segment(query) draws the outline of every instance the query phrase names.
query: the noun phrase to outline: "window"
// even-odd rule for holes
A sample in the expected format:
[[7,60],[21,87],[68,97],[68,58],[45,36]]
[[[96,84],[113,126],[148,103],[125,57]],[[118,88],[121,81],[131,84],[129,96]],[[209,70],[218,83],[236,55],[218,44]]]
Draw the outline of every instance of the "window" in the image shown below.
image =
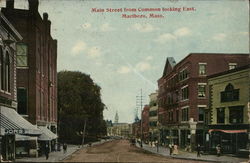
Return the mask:
[[229,122],[232,123],[243,123],[243,107],[241,106],[235,106],[233,107],[229,107]]
[[27,89],[25,88],[18,88],[17,91],[17,96],[18,106],[17,110],[19,114],[22,114],[27,115],[27,96],[28,98],[27,93]]
[[188,78],[188,74],[187,69],[180,71],[179,76],[179,81],[180,81],[184,80]]
[[204,116],[204,121],[207,126],[209,123],[209,111],[205,111]]
[[198,97],[205,97],[206,93],[206,86],[207,85],[203,84],[198,83]]
[[150,117],[157,116],[157,111],[156,110],[154,111],[150,111],[149,114]]
[[182,121],[188,121],[189,117],[189,108],[187,107],[185,108],[183,108],[182,111]]
[[17,67],[26,67],[28,66],[27,57],[27,51],[28,53],[27,49],[27,45],[23,44],[24,43],[20,43],[16,45],[17,55]]
[[171,110],[169,113],[169,120],[170,122],[173,121],[173,112]]
[[203,107],[198,107],[199,112],[198,121],[204,121],[204,112],[205,108]]
[[0,45],[0,78],[1,76],[0,83],[0,90],[3,90],[4,88],[4,67],[3,69],[4,64],[4,60],[2,48]]
[[199,63],[199,75],[206,75],[206,63]]
[[179,110],[176,110],[176,122],[179,122]]
[[156,127],[157,126],[157,122],[155,121],[151,121],[153,122],[149,122],[150,127]]
[[239,101],[239,89],[234,89],[234,87],[230,82],[226,87],[224,91],[222,92],[221,93],[221,102],[228,102],[235,101]]
[[225,123],[225,108],[217,108],[217,123]]
[[8,52],[6,52],[5,67],[5,90],[8,92],[10,92],[10,57]]
[[182,95],[182,100],[185,100],[189,98],[189,94],[188,87],[183,88],[181,89]]
[[235,69],[237,67],[237,63],[229,63],[229,70]]

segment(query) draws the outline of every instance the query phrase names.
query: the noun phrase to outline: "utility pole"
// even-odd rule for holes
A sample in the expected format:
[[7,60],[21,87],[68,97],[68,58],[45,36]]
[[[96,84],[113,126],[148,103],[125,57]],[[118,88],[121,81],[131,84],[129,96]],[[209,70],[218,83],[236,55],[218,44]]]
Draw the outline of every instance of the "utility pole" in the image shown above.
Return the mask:
[[86,128],[87,118],[85,118],[84,125],[83,133],[82,138],[82,148],[84,144],[85,134]]
[[137,107],[139,105],[141,109],[141,125],[140,123],[141,128],[140,126],[141,130],[140,133],[141,131],[140,137],[141,141],[140,142],[141,149],[143,147],[142,143],[143,133],[143,127],[142,129],[143,125],[142,116],[142,112],[143,102],[142,89],[140,91],[140,96],[136,96],[136,101]]

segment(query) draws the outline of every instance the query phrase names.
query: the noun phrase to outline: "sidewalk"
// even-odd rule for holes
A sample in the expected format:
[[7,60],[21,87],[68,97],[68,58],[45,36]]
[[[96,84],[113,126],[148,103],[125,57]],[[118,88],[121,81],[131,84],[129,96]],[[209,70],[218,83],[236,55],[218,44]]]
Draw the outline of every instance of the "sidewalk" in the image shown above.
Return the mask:
[[[201,157],[197,157],[197,153],[196,152],[192,152],[180,151],[179,149],[179,153],[178,155],[174,155],[170,156],[169,148],[164,147],[160,146],[158,148],[158,153],[157,151],[157,147],[152,147],[146,144],[143,144],[143,149],[151,152],[154,153],[174,158],[186,159],[191,160],[208,161],[215,162],[232,163],[249,163],[249,160],[246,158],[240,158],[231,156],[223,155],[219,157],[218,157],[215,155],[201,155]],[[140,146],[137,142],[136,146],[140,148]]]
[[[67,151],[68,152],[64,153],[62,148],[61,151],[50,152],[49,155],[49,157],[47,161],[45,155],[35,158],[26,157],[24,158],[19,158],[14,161],[17,162],[58,162],[63,160],[68,157],[75,152],[80,149],[82,148],[78,145],[67,145]],[[95,145],[100,144],[108,141],[102,140],[101,141],[92,143],[92,145]],[[83,148],[86,148],[87,146],[87,144],[85,144]]]

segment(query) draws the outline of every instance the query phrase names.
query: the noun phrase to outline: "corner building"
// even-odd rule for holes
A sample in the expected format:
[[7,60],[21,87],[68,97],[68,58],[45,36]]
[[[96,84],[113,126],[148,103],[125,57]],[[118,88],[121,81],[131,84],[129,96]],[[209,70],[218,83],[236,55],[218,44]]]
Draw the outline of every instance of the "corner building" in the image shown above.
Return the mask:
[[57,66],[57,40],[54,40],[51,35],[51,23],[48,18],[48,14],[44,13],[42,18],[38,11],[39,0],[28,0],[29,8],[28,10],[14,8],[15,0],[8,0],[6,3],[6,8],[2,8],[3,13],[22,36],[23,40],[17,43],[17,101],[18,103],[17,112],[33,124],[38,126],[43,131],[45,135],[41,137],[42,141],[51,143],[51,149],[53,150],[55,146],[55,141],[50,141],[57,136],[49,137],[51,131],[56,134],[57,132]]
[[207,142],[208,144],[207,137],[208,129],[207,125],[209,120],[209,113],[208,104],[209,100],[208,95],[208,91],[207,76],[245,65],[249,63],[249,54],[220,54],[214,53],[210,54],[206,53],[191,53],[178,63],[176,64],[175,60],[171,57],[167,58],[164,70],[162,77],[158,81],[158,89],[159,87],[158,102],[159,106],[158,113],[158,120],[161,127],[159,128],[161,132],[161,143],[166,144],[173,143],[179,145],[180,147],[194,150],[198,143],[205,147]]

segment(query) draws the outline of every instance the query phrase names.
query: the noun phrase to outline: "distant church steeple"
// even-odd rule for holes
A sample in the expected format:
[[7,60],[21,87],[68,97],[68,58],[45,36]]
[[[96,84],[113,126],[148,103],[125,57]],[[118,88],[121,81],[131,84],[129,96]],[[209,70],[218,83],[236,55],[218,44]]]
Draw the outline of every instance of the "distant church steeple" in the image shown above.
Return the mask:
[[116,110],[115,119],[114,123],[118,123],[119,119],[119,117],[117,112]]

